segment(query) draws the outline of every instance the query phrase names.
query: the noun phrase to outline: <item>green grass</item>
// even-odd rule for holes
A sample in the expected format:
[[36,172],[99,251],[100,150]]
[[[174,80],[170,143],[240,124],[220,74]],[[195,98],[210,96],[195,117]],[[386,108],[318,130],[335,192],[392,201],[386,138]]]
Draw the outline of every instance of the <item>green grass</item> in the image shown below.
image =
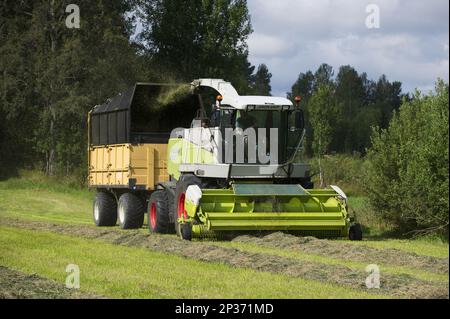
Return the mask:
[[21,171],[22,177],[12,178],[5,181],[0,181],[0,214],[4,216],[51,222],[78,224],[92,224],[92,201],[95,193],[90,191],[86,188],[82,188],[73,177],[48,177],[37,171]]
[[391,227],[375,215],[377,214],[369,209],[366,197],[349,197],[349,203],[350,211],[355,210],[357,221],[364,225],[371,225],[371,228],[363,235],[369,238],[360,242],[354,241],[348,242],[357,245],[364,245],[375,248],[382,249],[397,249],[422,255],[443,258],[449,258],[449,247],[448,243],[441,240],[440,238],[420,237],[413,239],[394,239],[383,236],[383,233],[391,231]]
[[[313,298],[361,298],[378,297],[361,290],[312,280],[307,280],[286,275],[258,271],[245,268],[236,268],[222,264],[205,262],[141,248],[114,245],[104,242],[40,231],[12,228],[0,225],[0,264],[27,273],[34,273],[64,283],[66,274],[64,270],[68,263],[77,263],[81,269],[81,289],[97,294],[120,298]],[[92,199],[95,194],[85,189],[73,188],[67,180],[59,185],[57,180],[30,173],[29,176],[0,182],[0,217],[16,218],[54,223],[93,225],[92,216]],[[372,227],[370,236],[361,242],[351,242],[345,239],[339,239],[353,245],[364,245],[380,249],[397,249],[421,255],[448,258],[448,243],[433,239],[400,240],[381,237],[382,225],[377,230]],[[248,252],[290,258],[317,264],[340,265],[354,269],[364,270],[366,265],[360,262],[289,250],[272,248],[249,243],[231,242],[213,242],[208,244],[236,248]],[[381,265],[381,271],[395,275],[407,274],[417,278],[434,282],[448,282],[448,276],[410,267],[397,267],[393,265]],[[357,211],[358,217],[374,225],[379,221],[366,219],[373,217],[373,212],[368,211],[365,197],[352,196],[349,204]]]
[[[337,185],[342,188],[347,195],[352,196],[362,196],[365,191],[363,181],[361,176],[364,171],[365,161],[358,156],[354,156],[346,154],[336,154],[334,155],[326,155],[321,158],[321,166],[323,179],[325,185]],[[311,158],[306,160],[311,166],[313,173],[319,173],[319,165],[318,158]],[[319,175],[318,174],[313,177],[313,181],[316,187],[320,187]]]
[[84,178],[73,176],[47,176],[40,171],[34,170],[21,170],[19,173],[19,177],[14,177],[0,182],[0,189],[28,189],[39,190],[37,189],[76,194],[74,193],[85,194],[89,193],[87,190]]
[[[74,189],[63,187],[59,188],[51,183],[55,181],[40,181],[38,176],[30,179],[27,177],[9,180],[0,182],[0,216],[40,221],[59,223],[93,225],[92,216],[92,200],[94,193],[84,189]],[[359,245],[364,245],[381,249],[397,249],[422,255],[429,256],[447,258],[449,257],[449,247],[447,243],[437,239],[433,240],[426,238],[421,238],[410,240],[391,239],[373,236],[369,236],[361,242],[351,242],[346,239],[342,239],[352,244]],[[364,208],[366,204],[364,197],[350,197],[349,201],[350,207],[354,208],[358,214],[364,212]]]
[[41,189],[4,189],[0,188],[0,215],[8,217],[18,217],[26,219],[37,220],[51,222],[78,224],[92,224],[92,218],[91,214],[92,208],[92,202],[91,198],[92,194],[88,193],[87,194],[78,192],[72,193],[58,192]]
[[110,297],[127,298],[360,298],[381,297],[361,291],[313,281],[246,269],[233,268],[219,263],[205,263],[176,256],[142,249],[119,246],[46,232],[42,232],[4,227],[0,227],[0,264],[27,273],[34,273],[64,283],[66,275],[65,268],[70,262],[80,266],[80,281],[81,289]]
[[[241,250],[251,252],[277,256],[290,258],[298,260],[330,265],[339,265],[348,267],[352,269],[364,271],[367,263],[353,261],[328,257],[320,255],[308,253],[298,252],[290,250],[284,250],[276,248],[267,247],[263,247],[256,244],[237,242],[219,242],[213,244],[223,247],[232,247]],[[449,280],[448,275],[435,273],[430,271],[424,271],[419,269],[399,266],[392,266],[381,264],[379,263],[380,271],[396,275],[406,274],[424,280],[440,282],[448,282]]]
[[364,236],[373,238],[376,237],[384,237],[385,234],[392,231],[392,226],[384,220],[369,206],[367,202],[367,198],[363,196],[349,196],[349,213],[356,218],[357,222],[363,225]]

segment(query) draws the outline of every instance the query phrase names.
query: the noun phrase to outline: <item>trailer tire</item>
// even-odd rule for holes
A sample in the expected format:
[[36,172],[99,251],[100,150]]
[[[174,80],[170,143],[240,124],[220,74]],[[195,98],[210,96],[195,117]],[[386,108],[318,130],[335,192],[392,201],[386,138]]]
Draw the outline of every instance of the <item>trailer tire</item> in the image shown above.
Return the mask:
[[145,207],[141,198],[136,195],[132,193],[125,193],[120,196],[117,211],[119,222],[120,227],[123,229],[134,229],[142,227],[145,213]]
[[358,223],[351,225],[349,231],[349,239],[352,241],[358,241],[362,240],[362,228],[360,224]]
[[196,176],[192,174],[186,174],[182,175],[176,185],[175,198],[175,202],[174,219],[175,223],[174,224],[176,233],[180,238],[184,239],[182,229],[182,225],[178,221],[179,216],[178,215],[179,208],[180,202],[180,197],[184,195],[187,189],[190,185],[197,185],[201,188],[202,180]]
[[99,191],[96,195],[93,204],[93,214],[94,222],[96,226],[115,226],[117,221],[117,203],[115,197],[110,193]]
[[164,234],[169,233],[169,227],[170,223],[169,216],[168,195],[165,190],[158,190],[153,192],[150,198],[148,206],[148,219],[149,231],[152,233],[162,233]]

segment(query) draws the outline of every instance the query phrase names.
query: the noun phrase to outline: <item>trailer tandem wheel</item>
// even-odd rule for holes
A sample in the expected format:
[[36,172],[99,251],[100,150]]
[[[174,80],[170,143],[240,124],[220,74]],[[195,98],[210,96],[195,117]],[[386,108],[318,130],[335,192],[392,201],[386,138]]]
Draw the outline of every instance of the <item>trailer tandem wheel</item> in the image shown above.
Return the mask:
[[93,207],[93,215],[94,221],[96,226],[115,226],[117,221],[117,204],[116,200],[113,195],[113,194],[102,191],[98,191],[94,200]]
[[135,194],[128,192],[120,195],[117,211],[119,222],[120,227],[123,229],[134,229],[142,227],[144,218],[145,211],[145,207],[142,199]]

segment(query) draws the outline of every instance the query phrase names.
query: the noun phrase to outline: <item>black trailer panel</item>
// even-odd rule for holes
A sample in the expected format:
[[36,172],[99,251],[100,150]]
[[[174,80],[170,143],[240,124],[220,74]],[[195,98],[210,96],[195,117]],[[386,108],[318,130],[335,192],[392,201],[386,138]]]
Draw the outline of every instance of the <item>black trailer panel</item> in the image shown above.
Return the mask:
[[93,108],[90,113],[90,126],[89,130],[90,138],[90,142],[91,146],[108,145],[130,143],[134,144],[143,143],[167,143],[171,130],[177,127],[189,127],[191,121],[195,116],[196,112],[199,108],[199,101],[197,96],[192,94],[188,94],[175,102],[162,105],[158,101],[158,97],[166,91],[172,89],[172,90],[184,85],[171,85],[147,83],[137,83],[133,87],[102,104]]

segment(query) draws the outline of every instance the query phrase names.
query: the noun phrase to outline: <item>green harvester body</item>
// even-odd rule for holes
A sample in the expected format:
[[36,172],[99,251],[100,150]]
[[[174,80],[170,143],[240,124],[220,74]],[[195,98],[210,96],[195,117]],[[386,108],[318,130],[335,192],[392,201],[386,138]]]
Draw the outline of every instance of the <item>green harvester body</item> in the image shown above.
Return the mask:
[[[190,198],[188,187],[180,191],[178,185],[175,198],[178,213],[175,225],[181,228],[188,227],[188,237],[200,237],[224,232],[243,231],[289,231],[305,234],[339,237],[348,235],[350,224],[346,194],[336,186],[325,189],[313,189],[308,165],[298,161],[297,155],[302,146],[305,130],[302,108],[285,98],[261,96],[239,96],[229,82],[213,79],[201,79],[193,83],[194,87],[210,87],[220,93],[216,106],[207,117],[205,112],[191,123],[191,127],[170,137],[168,153],[168,171],[179,186],[187,175],[196,180],[194,199]],[[236,146],[232,149],[233,155],[228,160],[236,158],[244,153],[251,159],[250,153],[265,150],[263,155],[277,153],[276,163],[252,162],[228,162],[218,155],[224,153],[216,150],[223,145],[234,145],[234,139],[227,140],[223,144],[223,137],[228,135],[226,129],[232,129],[236,137]],[[257,144],[249,147],[252,134],[246,133],[249,128],[254,129],[253,141],[257,140]],[[277,129],[277,134],[273,139],[267,134]],[[260,141],[262,135],[266,142],[270,140],[270,147]],[[238,147],[243,145],[248,148],[246,152]],[[266,133],[260,133],[262,127]],[[178,231],[184,238],[183,231]]]

